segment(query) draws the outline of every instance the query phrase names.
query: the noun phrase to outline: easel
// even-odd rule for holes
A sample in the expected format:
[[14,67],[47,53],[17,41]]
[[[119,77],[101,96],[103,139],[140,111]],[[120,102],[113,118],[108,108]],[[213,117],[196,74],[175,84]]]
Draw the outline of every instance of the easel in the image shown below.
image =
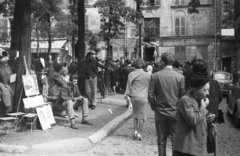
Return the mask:
[[[28,122],[25,124],[31,126],[31,133],[32,131],[32,127],[37,128],[37,126],[35,123],[37,116],[39,120],[42,128],[44,130],[48,128],[51,128],[50,122],[48,123],[47,121],[47,124],[45,119],[43,123],[43,118],[45,118],[45,114],[46,112],[50,114],[50,118],[47,119],[51,119],[51,124],[55,123],[55,121],[52,114],[52,110],[50,104],[50,103],[45,102],[42,95],[38,95],[40,94],[38,86],[37,79],[36,75],[30,75],[28,71],[26,61],[24,56],[24,61],[26,69],[26,75],[24,75],[22,76],[23,82],[23,86],[25,90],[25,95],[26,93],[27,98],[23,99],[25,110],[28,114],[23,117],[28,118]],[[47,126],[44,125],[48,124],[47,125]],[[41,113],[40,115],[38,114]]]

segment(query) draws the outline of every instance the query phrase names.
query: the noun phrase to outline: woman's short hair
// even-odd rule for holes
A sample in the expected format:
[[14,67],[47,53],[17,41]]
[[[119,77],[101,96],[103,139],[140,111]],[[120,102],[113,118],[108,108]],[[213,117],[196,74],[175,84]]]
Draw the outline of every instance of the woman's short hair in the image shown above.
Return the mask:
[[172,65],[173,64],[175,60],[173,54],[169,53],[170,52],[166,52],[161,55],[161,59],[164,63],[166,65]]
[[144,63],[143,59],[139,58],[134,61],[134,66],[136,69],[140,69],[145,67],[145,61]]
[[63,66],[62,64],[56,64],[54,67],[54,71],[56,72],[60,72],[62,70]]
[[173,66],[173,67],[178,68],[180,67],[180,63],[178,61],[174,61]]

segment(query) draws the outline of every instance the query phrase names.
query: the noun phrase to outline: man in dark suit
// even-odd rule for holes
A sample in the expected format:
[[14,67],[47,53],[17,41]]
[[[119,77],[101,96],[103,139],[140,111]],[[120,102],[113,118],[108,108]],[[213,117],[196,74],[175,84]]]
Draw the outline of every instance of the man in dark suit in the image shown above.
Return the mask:
[[185,92],[185,80],[183,75],[173,70],[172,65],[174,62],[174,56],[170,53],[163,53],[161,57],[163,64],[163,69],[153,74],[150,81],[148,93],[148,98],[152,110],[155,111],[155,122],[157,134],[158,139],[157,140],[159,156],[166,156],[166,147],[167,137],[170,136],[173,143],[174,142],[175,128],[177,121],[177,105],[178,101]]
[[[80,91],[83,96],[86,92],[86,94],[90,103],[90,107],[91,109],[95,109],[97,102],[97,81],[98,71],[98,67],[108,70],[112,71],[112,69],[102,65],[95,60],[93,52],[88,52],[85,59],[81,60],[78,65],[78,67],[74,70],[73,74],[74,73],[78,70],[78,83]],[[83,86],[85,86],[84,88],[83,90]]]
[[124,67],[123,68],[121,72],[121,76],[123,84],[122,82],[122,90],[124,94],[125,92],[125,91],[127,83],[129,73],[133,71],[134,70],[136,69],[133,67],[132,66],[131,61],[127,59],[125,62],[126,66]]

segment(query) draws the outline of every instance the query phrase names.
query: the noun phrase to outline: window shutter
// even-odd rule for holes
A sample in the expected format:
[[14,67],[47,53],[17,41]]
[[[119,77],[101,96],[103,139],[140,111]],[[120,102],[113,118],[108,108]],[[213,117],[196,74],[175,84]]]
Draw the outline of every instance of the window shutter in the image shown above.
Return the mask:
[[160,0],[155,0],[155,6],[160,6]]
[[180,34],[180,29],[179,31],[180,27],[180,18],[176,18],[175,21],[175,30],[176,36],[179,36]]
[[155,23],[154,21],[155,25],[155,32],[158,37],[160,34],[160,18],[155,18]]
[[182,17],[181,20],[181,35],[185,35],[185,17]]
[[181,0],[181,5],[184,5],[185,4],[185,0]]
[[85,30],[88,30],[89,29],[88,24],[88,15],[85,15]]
[[175,0],[175,5],[179,5],[179,0]]

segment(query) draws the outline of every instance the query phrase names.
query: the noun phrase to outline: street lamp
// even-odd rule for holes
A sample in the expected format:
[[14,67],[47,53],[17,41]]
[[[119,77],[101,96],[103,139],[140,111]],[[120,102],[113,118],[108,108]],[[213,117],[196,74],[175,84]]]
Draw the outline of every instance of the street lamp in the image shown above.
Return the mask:
[[137,22],[139,26],[139,54],[142,58],[142,54],[141,41],[141,27],[144,21],[144,17],[140,11],[139,10],[137,17]]

